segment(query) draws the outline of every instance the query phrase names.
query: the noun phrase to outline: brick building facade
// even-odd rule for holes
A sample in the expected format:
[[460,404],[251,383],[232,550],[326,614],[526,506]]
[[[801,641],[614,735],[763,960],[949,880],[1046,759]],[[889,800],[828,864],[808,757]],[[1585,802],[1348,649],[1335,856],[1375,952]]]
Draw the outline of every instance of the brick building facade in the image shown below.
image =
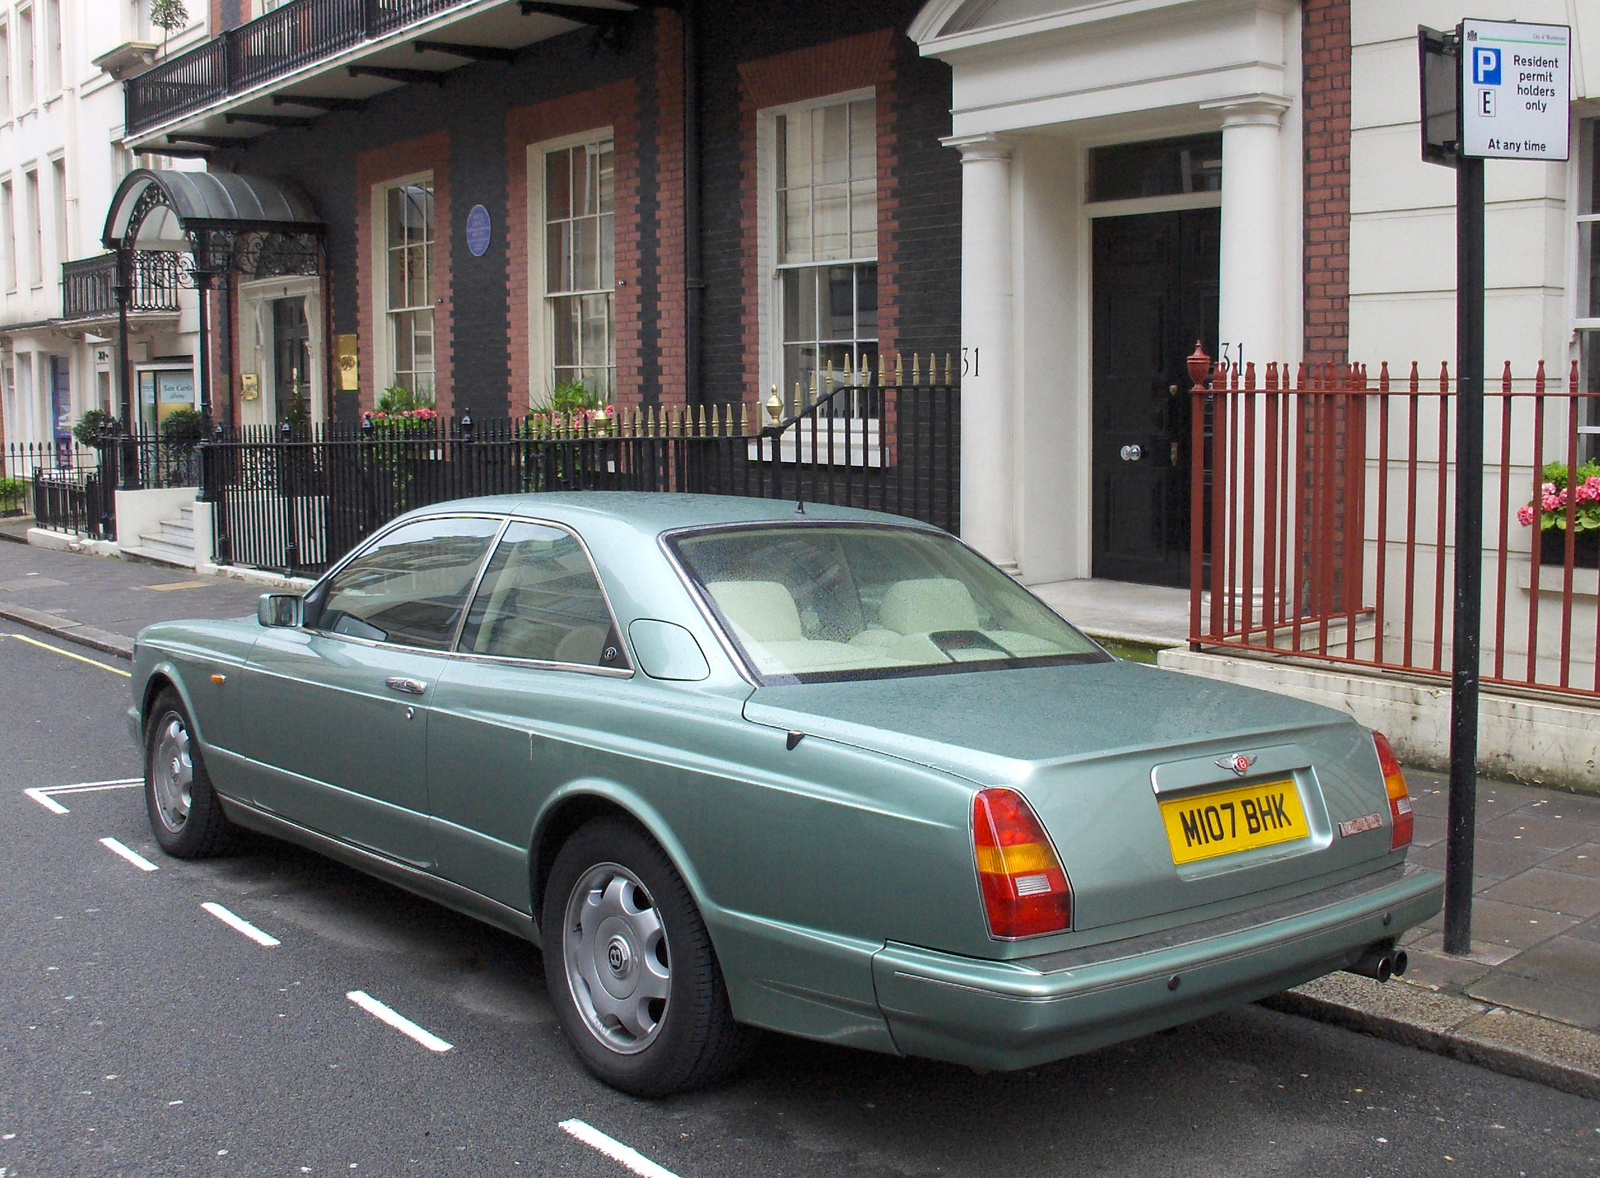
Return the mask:
[[[444,413],[519,416],[575,384],[623,405],[750,404],[803,383],[824,365],[914,352],[959,355],[966,370],[962,431],[963,515],[975,544],[1031,581],[1095,575],[1161,580],[1187,568],[1187,402],[1168,399],[1195,341],[1232,359],[1343,361],[1350,345],[1352,0],[1171,0],[1146,15],[1030,0],[706,1],[623,12],[502,0],[420,5],[414,26],[381,32],[261,87],[222,87],[208,107],[180,99],[172,118],[149,118],[130,137],[206,155],[209,169],[270,178],[304,191],[326,224],[314,286],[236,275],[215,313],[232,317],[229,347],[214,349],[213,415],[234,424],[357,420],[393,385],[412,387]],[[247,0],[212,0],[228,51],[292,40],[294,23]],[[1128,417],[1112,359],[1150,353],[1155,367],[1134,379],[1150,406]],[[1108,457],[1118,450],[1171,458],[1137,468]],[[357,388],[341,388],[337,355],[353,354]],[[1160,253],[1163,278],[1134,257],[1141,247]],[[1104,335],[1108,320],[1128,321],[1122,337]]]

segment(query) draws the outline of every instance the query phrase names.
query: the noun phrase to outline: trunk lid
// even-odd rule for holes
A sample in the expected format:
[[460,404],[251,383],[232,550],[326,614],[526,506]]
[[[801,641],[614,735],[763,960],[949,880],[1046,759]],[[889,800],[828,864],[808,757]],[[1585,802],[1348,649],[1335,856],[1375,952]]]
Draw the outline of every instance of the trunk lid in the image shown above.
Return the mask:
[[[1173,924],[1187,910],[1376,866],[1389,855],[1390,830],[1386,793],[1368,732],[1342,713],[1283,696],[1129,663],[1111,663],[759,688],[744,706],[750,721],[833,740],[948,772],[980,785],[1013,787],[1027,797],[1054,842],[1075,891],[1075,931],[1131,924],[1128,934]],[[1211,844],[1204,824],[1209,817],[1248,832],[1252,819],[1262,828],[1242,843],[1231,837]],[[1382,826],[1341,838],[1338,824],[1379,814]]]

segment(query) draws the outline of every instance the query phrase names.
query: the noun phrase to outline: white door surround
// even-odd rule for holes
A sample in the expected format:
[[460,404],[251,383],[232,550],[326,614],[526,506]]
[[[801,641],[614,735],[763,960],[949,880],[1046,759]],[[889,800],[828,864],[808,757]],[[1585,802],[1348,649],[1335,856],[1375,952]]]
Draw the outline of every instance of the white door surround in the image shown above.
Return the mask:
[[308,375],[310,412],[313,424],[322,424],[327,418],[325,378],[325,339],[323,330],[321,282],[317,277],[283,277],[239,282],[237,295],[238,373],[255,373],[258,378],[258,397],[240,402],[240,425],[276,425],[273,302],[286,298],[304,298],[309,337],[310,371]]
[[[1091,218],[1136,211],[1133,200],[1098,206],[1087,200],[1090,152],[1095,146],[1222,131],[1220,339],[1249,361],[1295,363],[1301,354],[1300,6],[1287,0],[932,0],[909,28],[922,54],[952,67],[952,135],[943,142],[962,154],[962,347],[981,351],[981,370],[963,378],[962,532],[979,550],[1031,583],[1091,576]],[[1148,198],[1151,207],[1215,204],[1217,193]]]

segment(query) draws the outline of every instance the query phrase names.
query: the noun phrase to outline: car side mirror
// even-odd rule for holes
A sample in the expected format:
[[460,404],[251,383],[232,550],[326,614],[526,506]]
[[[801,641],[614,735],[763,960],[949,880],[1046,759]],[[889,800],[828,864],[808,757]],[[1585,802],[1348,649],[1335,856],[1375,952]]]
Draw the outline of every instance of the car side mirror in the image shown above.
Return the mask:
[[263,594],[259,600],[257,614],[259,624],[264,627],[280,627],[297,628],[302,624],[304,613],[304,604],[302,596],[290,594]]

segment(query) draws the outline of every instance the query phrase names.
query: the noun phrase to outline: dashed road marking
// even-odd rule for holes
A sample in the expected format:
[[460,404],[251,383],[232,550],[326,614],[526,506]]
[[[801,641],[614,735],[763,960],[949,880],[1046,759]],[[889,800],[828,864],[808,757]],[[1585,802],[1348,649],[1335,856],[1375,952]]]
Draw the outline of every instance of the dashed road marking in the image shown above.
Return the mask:
[[118,676],[131,679],[131,672],[112,667],[95,659],[74,653],[20,634],[0,634],[0,637],[12,638],[25,643],[100,669]]
[[225,924],[264,947],[278,947],[281,942],[216,902],[203,902],[202,908]]
[[158,866],[137,853],[113,837],[106,837],[99,840],[102,845],[144,872],[153,872],[159,870]]
[[56,814],[67,814],[71,810],[54,800],[54,796],[131,788],[143,785],[142,777],[91,782],[51,787],[35,787],[24,789],[23,793],[49,811]]
[[345,994],[348,1000],[386,1024],[406,1035],[431,1051],[441,1053],[451,1050],[453,1045],[401,1015],[380,1001],[361,991],[352,991]]
[[570,1119],[559,1123],[559,1127],[573,1137],[615,1161],[627,1169],[645,1178],[678,1178],[675,1174],[627,1146],[603,1133],[581,1120]]

